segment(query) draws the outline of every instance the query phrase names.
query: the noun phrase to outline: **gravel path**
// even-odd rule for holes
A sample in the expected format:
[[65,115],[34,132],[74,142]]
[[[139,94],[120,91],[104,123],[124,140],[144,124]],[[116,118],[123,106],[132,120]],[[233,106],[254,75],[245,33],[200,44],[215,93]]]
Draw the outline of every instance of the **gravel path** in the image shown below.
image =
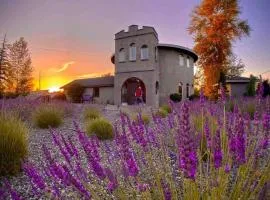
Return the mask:
[[[31,127],[29,135],[29,149],[28,160],[32,163],[37,166],[43,166],[44,158],[42,148],[43,143],[50,149],[54,149],[55,150],[59,148],[53,148],[54,145],[52,137],[48,129],[41,129]],[[76,137],[76,133],[74,132],[73,121],[77,122],[82,129],[83,125],[82,112],[86,105],[76,104],[78,105],[74,105],[75,108],[72,116],[65,118],[63,125],[56,129],[55,130],[60,132],[67,137],[71,137],[73,141],[77,141]],[[27,177],[22,173],[10,179],[11,184],[22,197],[28,200],[35,199],[31,194],[32,190],[31,185]],[[102,116],[104,117],[113,123],[119,118],[119,110],[105,110],[104,106],[96,105],[95,106],[102,110]],[[61,153],[53,151],[52,154],[56,155]],[[44,197],[40,199],[45,199]],[[1,178],[0,181],[1,183]]]

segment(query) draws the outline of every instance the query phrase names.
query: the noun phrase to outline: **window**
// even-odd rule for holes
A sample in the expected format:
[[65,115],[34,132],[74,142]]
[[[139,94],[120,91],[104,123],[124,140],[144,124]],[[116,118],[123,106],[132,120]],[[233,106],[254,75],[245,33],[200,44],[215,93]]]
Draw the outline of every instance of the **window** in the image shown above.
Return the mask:
[[186,98],[189,98],[190,94],[189,93],[189,84],[187,82],[186,87]]
[[183,84],[181,81],[178,85],[178,93],[180,94],[181,98],[182,101],[182,96]]
[[159,60],[158,59],[158,50],[156,46],[155,48],[155,61]]
[[183,55],[179,55],[179,64],[180,66],[184,66],[184,59]]
[[188,69],[190,66],[190,59],[191,58],[187,57],[187,65]]
[[132,61],[136,61],[136,47],[134,43],[133,42],[130,46],[129,51],[129,60]]
[[123,49],[122,47],[119,51],[119,62],[125,62],[126,60],[126,56],[124,47]]
[[149,50],[147,45],[143,45],[141,48],[141,60],[145,60],[149,59]]
[[157,95],[158,94],[159,86],[159,82],[157,80],[156,83],[155,88],[156,86],[155,90],[156,89],[155,91]]
[[94,93],[93,96],[95,97],[99,97],[99,88],[97,87],[98,88],[94,88],[93,93]]

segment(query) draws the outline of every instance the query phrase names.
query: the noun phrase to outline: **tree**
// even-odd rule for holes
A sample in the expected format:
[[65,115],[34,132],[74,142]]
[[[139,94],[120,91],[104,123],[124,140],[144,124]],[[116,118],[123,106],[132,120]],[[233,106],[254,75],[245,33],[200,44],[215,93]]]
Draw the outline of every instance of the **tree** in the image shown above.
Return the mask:
[[262,82],[263,88],[263,97],[270,96],[270,85],[269,80],[265,80]]
[[229,58],[232,54],[232,44],[235,40],[250,34],[250,28],[246,21],[239,19],[240,10],[237,0],[202,0],[201,4],[195,8],[192,14],[190,25],[188,29],[191,35],[192,33],[195,43],[194,51],[199,55],[198,67],[203,69],[205,80],[204,90],[205,95],[214,98],[217,94],[217,87],[221,72],[227,73]]
[[75,84],[71,84],[66,90],[67,90],[67,96],[69,96],[71,98],[72,102],[77,103],[81,102],[82,96],[84,92],[84,86],[83,88],[80,84],[74,83]]
[[19,40],[14,42],[10,47],[9,59],[11,66],[13,72],[11,77],[12,81],[12,85],[10,86],[10,90],[12,90],[17,94],[26,94],[30,92],[32,90],[33,86],[33,82],[32,71],[33,73],[32,63],[29,51],[27,42],[25,41],[23,37],[22,36]]
[[256,87],[256,83],[257,79],[255,76],[251,75],[250,76],[250,81],[247,86],[247,91],[246,96],[255,96],[256,92],[256,88],[254,87]]
[[0,49],[0,97],[4,95],[3,94],[7,86],[8,80],[8,76],[10,72],[10,69],[8,59],[8,51],[6,39],[6,35],[5,35],[1,46]]
[[236,56],[232,54],[229,58],[229,62],[227,67],[226,76],[229,78],[240,76],[244,73],[245,69],[245,65],[242,61],[242,60],[237,58]]

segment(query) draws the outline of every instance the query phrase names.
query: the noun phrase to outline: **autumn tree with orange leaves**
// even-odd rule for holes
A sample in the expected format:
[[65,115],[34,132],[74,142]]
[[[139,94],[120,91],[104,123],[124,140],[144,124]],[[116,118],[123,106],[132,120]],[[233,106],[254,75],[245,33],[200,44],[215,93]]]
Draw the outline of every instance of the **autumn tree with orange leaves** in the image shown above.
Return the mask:
[[227,74],[228,66],[230,66],[230,58],[233,54],[232,49],[232,43],[244,36],[249,36],[250,32],[250,28],[246,20],[240,20],[239,16],[241,12],[238,4],[238,0],[202,0],[201,4],[194,9],[192,13],[190,25],[188,29],[190,34],[193,35],[195,43],[194,51],[199,55],[198,67],[203,70],[204,78],[204,91],[205,95],[211,98],[215,98],[217,95],[217,87],[221,74]]

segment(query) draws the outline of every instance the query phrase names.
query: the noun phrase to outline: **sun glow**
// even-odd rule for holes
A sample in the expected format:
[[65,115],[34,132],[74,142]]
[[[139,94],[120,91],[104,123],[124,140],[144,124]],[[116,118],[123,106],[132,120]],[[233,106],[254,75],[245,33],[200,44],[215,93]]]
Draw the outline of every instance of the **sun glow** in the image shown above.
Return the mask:
[[60,87],[54,86],[52,87],[51,87],[48,89],[49,93],[60,92],[63,90],[59,88]]

